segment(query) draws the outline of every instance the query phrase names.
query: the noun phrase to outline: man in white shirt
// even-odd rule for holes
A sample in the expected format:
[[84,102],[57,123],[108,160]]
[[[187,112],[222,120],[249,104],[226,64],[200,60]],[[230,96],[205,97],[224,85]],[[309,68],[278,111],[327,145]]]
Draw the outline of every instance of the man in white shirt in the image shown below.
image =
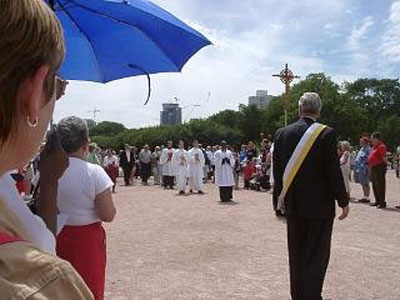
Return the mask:
[[189,178],[190,192],[193,193],[193,191],[198,191],[199,194],[203,194],[203,175],[204,177],[203,167],[205,163],[205,158],[203,152],[199,147],[199,143],[196,139],[193,143],[193,148],[188,152],[189,160],[188,174]]
[[146,144],[139,154],[140,171],[140,175],[142,180],[142,184],[144,185],[148,185],[148,179],[151,175],[151,156],[152,154],[149,148],[149,145]]
[[235,160],[233,155],[231,151],[227,149],[227,145],[226,141],[221,141],[221,149],[215,153],[215,184],[219,187],[220,195],[220,201],[223,203],[227,203],[232,202],[233,194],[232,196],[233,191],[233,187],[235,184],[233,170],[234,165],[235,167]]
[[173,154],[175,150],[172,146],[173,142],[171,140],[167,141],[167,147],[162,151],[160,159],[160,164],[162,167],[163,180],[163,184],[164,188],[168,188],[173,189],[174,183],[174,175],[175,177],[172,161]]
[[187,183],[188,163],[188,156],[187,152],[184,148],[184,143],[181,139],[179,142],[179,149],[175,150],[175,151],[173,155],[173,163],[175,171],[175,176],[177,185],[179,192],[180,195],[185,195],[186,183]]

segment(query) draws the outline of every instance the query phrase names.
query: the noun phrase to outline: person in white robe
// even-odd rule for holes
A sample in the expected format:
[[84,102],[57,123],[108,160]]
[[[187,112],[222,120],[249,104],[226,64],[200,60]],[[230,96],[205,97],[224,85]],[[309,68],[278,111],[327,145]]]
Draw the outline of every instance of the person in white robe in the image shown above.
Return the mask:
[[227,145],[226,141],[221,141],[221,149],[215,153],[215,184],[219,187],[220,197],[220,201],[224,203],[232,201],[233,197],[233,188],[235,184],[233,169],[235,165],[235,158],[231,151],[227,149]]
[[188,154],[186,150],[184,148],[184,143],[181,139],[179,142],[179,148],[174,152],[172,162],[173,160],[173,165],[175,170],[175,174],[176,182],[179,192],[180,195],[185,195],[185,193],[188,175]]
[[193,144],[193,148],[188,152],[189,159],[188,174],[189,180],[190,192],[196,191],[200,194],[203,194],[203,179],[204,173],[203,169],[205,162],[205,158],[203,152],[199,147],[199,143],[196,139]]
[[172,147],[173,143],[172,141],[167,141],[167,147],[162,151],[160,159],[160,164],[162,168],[163,182],[163,184],[164,188],[168,188],[173,189],[174,183],[174,178],[175,174],[172,162],[172,159],[175,149]]

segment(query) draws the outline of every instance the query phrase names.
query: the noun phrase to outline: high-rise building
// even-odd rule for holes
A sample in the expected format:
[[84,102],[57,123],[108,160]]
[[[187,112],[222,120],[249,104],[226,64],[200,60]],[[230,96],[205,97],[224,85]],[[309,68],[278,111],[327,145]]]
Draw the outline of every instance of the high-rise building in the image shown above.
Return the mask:
[[268,105],[270,101],[273,97],[272,95],[269,95],[267,90],[257,90],[255,96],[251,96],[248,98],[249,102],[249,105],[254,105],[260,107],[258,108],[262,108]]
[[181,124],[182,122],[182,110],[178,103],[165,103],[163,104],[162,105],[162,110],[160,113],[160,121],[161,125],[170,125]]

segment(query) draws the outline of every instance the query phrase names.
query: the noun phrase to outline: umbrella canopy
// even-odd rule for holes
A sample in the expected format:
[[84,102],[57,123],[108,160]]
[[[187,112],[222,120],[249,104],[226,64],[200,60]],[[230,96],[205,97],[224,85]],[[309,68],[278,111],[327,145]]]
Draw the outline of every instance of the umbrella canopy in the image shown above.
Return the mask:
[[126,77],[164,72],[179,72],[190,58],[204,46],[211,44],[207,38],[166,11],[151,2],[145,0],[119,1],[121,2],[98,0],[47,0],[53,7],[62,24],[66,41],[67,55],[61,70],[61,74],[65,79],[101,82],[106,82]]

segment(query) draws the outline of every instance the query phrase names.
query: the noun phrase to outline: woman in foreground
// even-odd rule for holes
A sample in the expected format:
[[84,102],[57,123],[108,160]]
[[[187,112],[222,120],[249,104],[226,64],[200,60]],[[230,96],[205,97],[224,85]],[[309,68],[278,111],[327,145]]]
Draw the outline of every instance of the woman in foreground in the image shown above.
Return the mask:
[[61,97],[65,88],[65,82],[57,78],[56,74],[64,58],[64,40],[60,24],[51,9],[41,0],[0,1],[0,267],[0,299],[59,299],[63,300],[80,299],[92,299],[91,293],[71,265],[55,256],[55,239],[57,211],[56,206],[57,182],[63,173],[68,162],[60,147],[56,135],[49,139],[41,157],[40,171],[41,175],[40,186],[41,192],[38,201],[38,211],[41,218],[32,214],[19,195],[9,174],[10,170],[22,168],[34,157],[43,139],[54,109],[55,101]]

